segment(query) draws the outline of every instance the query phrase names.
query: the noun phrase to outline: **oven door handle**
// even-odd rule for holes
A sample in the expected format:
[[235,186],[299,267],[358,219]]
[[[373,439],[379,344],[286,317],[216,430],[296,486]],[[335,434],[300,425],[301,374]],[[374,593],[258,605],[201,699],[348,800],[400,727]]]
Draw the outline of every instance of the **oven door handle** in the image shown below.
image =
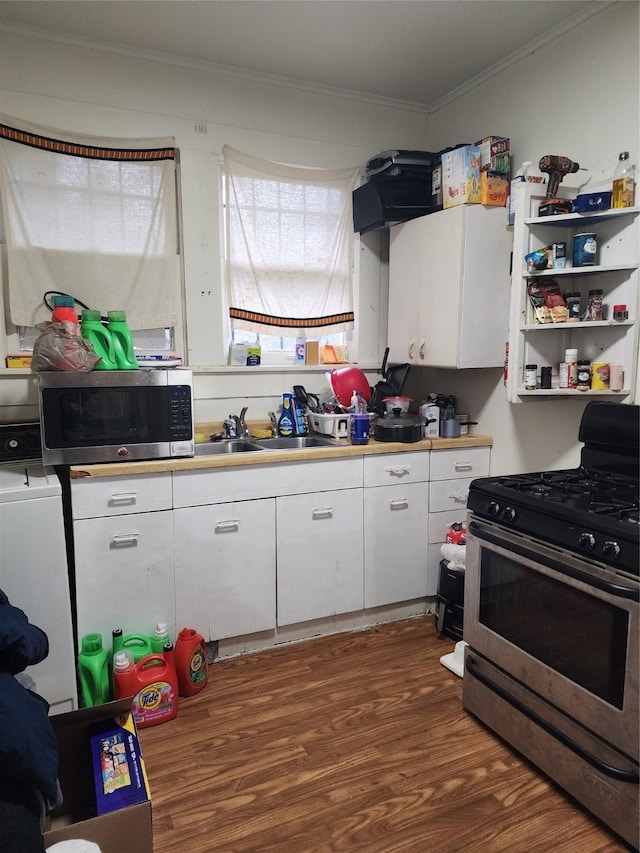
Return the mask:
[[639,769],[629,770],[607,764],[578,744],[567,735],[492,681],[477,669],[472,655],[467,652],[465,667],[470,676],[477,680],[533,722],[600,772],[616,780],[638,785],[640,781]]
[[[610,582],[605,579],[587,574],[579,570],[555,560],[545,558],[514,542],[509,541],[508,549],[517,554],[554,570],[561,574],[586,583],[619,598],[627,599],[636,602],[640,601],[640,588],[631,588]],[[504,539],[480,528],[476,522],[470,521],[468,532],[477,538],[491,543],[503,548],[507,547]]]

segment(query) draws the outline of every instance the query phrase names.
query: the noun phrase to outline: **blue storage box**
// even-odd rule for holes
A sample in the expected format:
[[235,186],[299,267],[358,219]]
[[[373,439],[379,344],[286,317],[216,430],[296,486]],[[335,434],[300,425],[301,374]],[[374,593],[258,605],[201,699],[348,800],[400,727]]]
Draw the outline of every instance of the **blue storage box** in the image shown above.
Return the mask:
[[612,191],[598,192],[578,195],[573,203],[573,212],[580,213],[585,213],[609,209],[611,205]]

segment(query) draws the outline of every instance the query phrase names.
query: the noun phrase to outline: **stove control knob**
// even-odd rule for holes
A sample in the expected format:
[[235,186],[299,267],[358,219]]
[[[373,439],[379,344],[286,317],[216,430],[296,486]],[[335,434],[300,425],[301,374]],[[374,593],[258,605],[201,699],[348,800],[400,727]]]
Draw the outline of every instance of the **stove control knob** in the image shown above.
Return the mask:
[[500,514],[501,508],[499,504],[495,501],[491,501],[487,508],[487,513],[491,516],[496,517]]
[[614,560],[618,560],[620,558],[621,550],[619,544],[615,541],[608,540],[604,543],[603,550],[603,554],[606,558]]
[[504,510],[502,514],[502,518],[506,521],[513,522],[516,517],[516,510],[508,505]]
[[582,533],[579,539],[579,545],[583,550],[588,551],[594,551],[596,544],[595,538],[592,534],[588,533]]

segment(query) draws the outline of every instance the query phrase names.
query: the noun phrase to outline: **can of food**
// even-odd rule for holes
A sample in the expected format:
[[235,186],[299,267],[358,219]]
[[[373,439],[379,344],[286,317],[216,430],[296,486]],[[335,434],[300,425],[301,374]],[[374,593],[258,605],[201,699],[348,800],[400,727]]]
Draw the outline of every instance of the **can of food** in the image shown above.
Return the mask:
[[592,371],[591,386],[592,390],[609,390],[610,386],[610,364],[606,362],[592,362]]
[[576,234],[573,239],[573,266],[577,267],[592,266],[597,264],[597,238],[595,233],[591,232],[584,232],[586,233]]

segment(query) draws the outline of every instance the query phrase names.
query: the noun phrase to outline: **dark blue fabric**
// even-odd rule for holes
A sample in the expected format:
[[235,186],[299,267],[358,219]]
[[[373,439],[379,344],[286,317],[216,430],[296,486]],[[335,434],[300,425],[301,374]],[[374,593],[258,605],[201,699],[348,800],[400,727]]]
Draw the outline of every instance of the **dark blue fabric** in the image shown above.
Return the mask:
[[5,593],[0,589],[0,797],[5,791],[18,794],[22,789],[27,797],[33,789],[39,790],[49,802],[54,803],[58,796],[57,778],[58,774],[57,744],[54,731],[48,716],[48,703],[35,692],[26,690],[13,676],[45,658],[48,653],[48,640],[44,631],[29,622],[24,612],[10,604]]

